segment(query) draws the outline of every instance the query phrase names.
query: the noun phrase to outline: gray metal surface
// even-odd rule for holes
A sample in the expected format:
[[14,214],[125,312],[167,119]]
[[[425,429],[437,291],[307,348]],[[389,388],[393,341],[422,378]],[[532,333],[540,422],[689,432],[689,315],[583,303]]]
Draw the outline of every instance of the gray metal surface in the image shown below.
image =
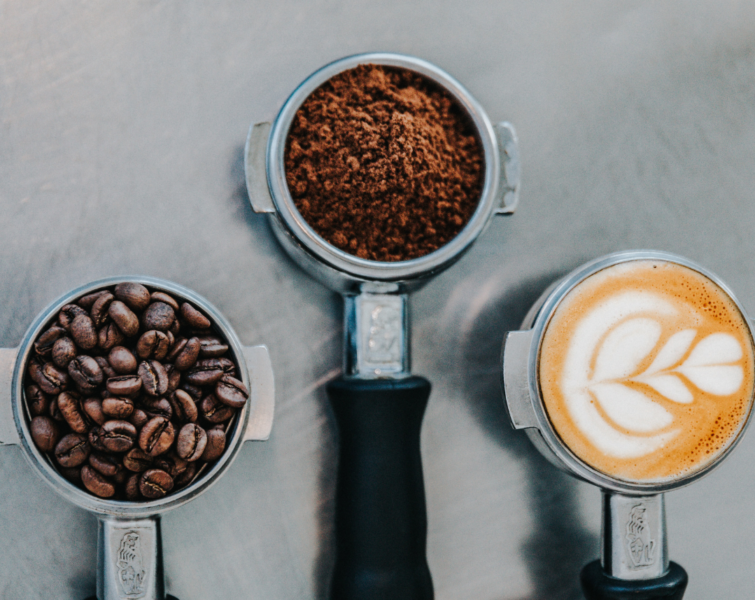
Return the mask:
[[[413,370],[434,382],[422,437],[429,522],[428,554],[438,600],[557,600],[578,598],[578,570],[599,555],[600,492],[553,469],[506,420],[500,396],[499,354],[504,331],[517,328],[529,306],[554,279],[589,259],[616,250],[643,247],[677,252],[709,268],[730,285],[749,313],[755,313],[755,168],[755,4],[731,0],[603,0],[382,2],[322,0],[274,2],[148,0],[66,3],[49,0],[0,0],[0,346],[16,346],[33,317],[58,294],[95,278],[134,272],[161,277],[194,289],[222,310],[244,343],[268,345],[276,377],[276,423],[268,444],[247,444],[222,480],[199,499],[164,516],[162,526],[167,590],[182,600],[245,598],[288,600],[325,599],[331,556],[336,436],[322,386],[341,369],[341,299],[300,271],[277,245],[263,215],[253,215],[246,194],[241,153],[250,122],[273,117],[287,95],[306,75],[332,59],[367,50],[403,51],[429,60],[460,79],[495,121],[509,119],[518,129],[522,168],[521,204],[513,218],[497,219],[463,259],[411,297]],[[29,468],[17,448],[0,451],[0,598],[81,600],[94,592],[97,526],[95,518],[59,499]],[[755,434],[750,430],[731,457],[709,477],[666,496],[670,557],[690,572],[687,600],[752,598],[755,543]]]

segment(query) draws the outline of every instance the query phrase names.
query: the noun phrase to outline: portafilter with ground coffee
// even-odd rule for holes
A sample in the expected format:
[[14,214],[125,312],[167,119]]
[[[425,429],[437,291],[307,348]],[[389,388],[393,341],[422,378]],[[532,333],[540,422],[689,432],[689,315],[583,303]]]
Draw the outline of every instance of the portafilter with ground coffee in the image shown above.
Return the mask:
[[579,479],[600,487],[603,493],[602,540],[601,559],[585,566],[580,577],[586,600],[682,599],[688,578],[683,568],[668,559],[664,493],[695,481],[720,464],[740,440],[751,414],[755,381],[753,326],[730,289],[711,273],[687,259],[658,251],[626,251],[600,258],[581,267],[547,289],[523,321],[522,331],[508,332],[503,348],[503,389],[512,427],[524,430],[541,453],[556,466]]
[[[159,515],[199,496],[227,470],[245,441],[268,439],[272,424],[275,383],[266,346],[243,347],[227,320],[210,303],[192,291],[167,281],[144,277],[118,277],[94,282],[65,294],[40,313],[26,333],[19,348],[0,350],[0,411],[0,444],[20,445],[33,470],[61,496],[98,517],[97,600],[166,600]],[[225,398],[237,409],[217,400],[218,391],[238,396]]]
[[340,447],[336,501],[336,559],[330,598],[342,600],[426,600],[434,597],[426,556],[426,514],[419,442],[420,427],[430,390],[427,379],[411,375],[407,294],[458,260],[484,230],[493,214],[512,214],[518,198],[519,166],[516,135],[508,123],[491,124],[481,105],[453,77],[426,61],[398,54],[378,53],[346,57],[320,69],[301,82],[284,104],[273,123],[261,123],[251,126],[245,150],[246,181],[253,210],[269,214],[272,228],[283,247],[302,268],[344,297],[344,374],[326,388],[338,423]]

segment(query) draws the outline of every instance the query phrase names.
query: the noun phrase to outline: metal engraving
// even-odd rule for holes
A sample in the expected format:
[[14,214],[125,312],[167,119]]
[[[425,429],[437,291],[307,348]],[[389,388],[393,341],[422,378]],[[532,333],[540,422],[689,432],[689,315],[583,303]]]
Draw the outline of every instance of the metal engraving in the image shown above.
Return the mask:
[[136,600],[145,596],[146,592],[145,582],[146,578],[142,556],[140,535],[135,531],[127,531],[122,538],[116,558],[116,563],[118,574],[118,581],[124,600]]
[[626,543],[633,568],[644,568],[650,566],[655,562],[656,556],[656,541],[651,538],[651,533],[646,518],[647,507],[644,504],[640,503],[632,507],[626,527]]
[[400,312],[395,306],[376,305],[369,311],[369,324],[367,333],[366,360],[371,363],[392,363],[400,360],[400,327],[401,317]]

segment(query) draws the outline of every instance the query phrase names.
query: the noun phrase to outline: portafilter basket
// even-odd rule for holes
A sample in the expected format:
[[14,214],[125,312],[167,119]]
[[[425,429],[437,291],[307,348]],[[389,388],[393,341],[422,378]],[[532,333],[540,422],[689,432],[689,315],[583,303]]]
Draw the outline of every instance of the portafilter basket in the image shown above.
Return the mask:
[[[727,445],[715,458],[700,468],[663,481],[647,482],[624,480],[604,473],[585,463],[562,441],[549,418],[542,396],[538,377],[541,345],[550,320],[567,294],[590,276],[612,266],[637,260],[660,261],[681,265],[695,271],[714,283],[727,295],[742,315],[749,329],[750,338],[755,340],[755,332],[742,306],[727,285],[715,275],[688,259],[664,252],[645,250],[634,250],[611,254],[586,263],[550,286],[532,307],[523,321],[521,331],[507,332],[503,347],[502,381],[505,401],[512,427],[523,430],[543,456],[560,469],[579,479],[600,487],[603,495],[602,511],[601,560],[588,564],[582,572],[582,586],[587,600],[619,600],[631,598],[678,600],[682,598],[687,582],[686,572],[677,564],[669,561],[666,528],[664,493],[691,483],[709,473],[724,460],[740,440],[750,419],[751,411]],[[643,560],[637,560],[637,546],[644,542],[646,551]]]
[[[27,331],[19,347],[12,349],[0,349],[0,393],[10,394],[9,401],[1,402],[0,441],[3,445],[19,444],[34,471],[59,494],[67,500],[98,516],[98,530],[97,599],[102,600],[166,600],[160,527],[160,514],[193,500],[215,483],[230,466],[244,442],[267,440],[272,426],[274,403],[274,380],[268,352],[265,346],[243,347],[231,326],[215,307],[193,291],[173,283],[151,277],[131,276],[102,279],[72,290],[55,301],[39,314]],[[135,282],[190,302],[211,319],[214,328],[226,339],[233,358],[239,367],[238,377],[250,391],[250,398],[237,415],[227,435],[226,449],[221,457],[199,474],[191,484],[177,492],[156,500],[138,502],[101,499],[75,486],[58,473],[50,459],[36,448],[29,429],[30,417],[24,397],[25,364],[33,352],[33,343],[46,326],[55,318],[62,307],[89,293],[125,282]]]
[[[273,123],[259,123],[250,128],[245,151],[246,182],[253,210],[269,214],[273,231],[284,248],[304,270],[344,297],[344,375],[327,387],[340,432],[340,455],[336,508],[336,563],[331,589],[332,599],[360,599],[427,600],[434,594],[425,556],[426,516],[418,434],[431,386],[424,378],[411,376],[407,295],[460,258],[483,231],[494,214],[512,214],[518,201],[519,163],[516,133],[510,123],[491,124],[483,108],[460,83],[436,66],[415,57],[389,53],[370,53],[347,57],[326,65],[305,79],[284,103]],[[313,91],[337,74],[366,63],[401,68],[417,73],[447,91],[466,113],[477,134],[483,154],[484,178],[478,205],[469,222],[454,239],[432,253],[410,260],[390,262],[367,260],[347,253],[326,242],[304,219],[295,206],[286,182],[284,159],[287,137],[296,112]]]

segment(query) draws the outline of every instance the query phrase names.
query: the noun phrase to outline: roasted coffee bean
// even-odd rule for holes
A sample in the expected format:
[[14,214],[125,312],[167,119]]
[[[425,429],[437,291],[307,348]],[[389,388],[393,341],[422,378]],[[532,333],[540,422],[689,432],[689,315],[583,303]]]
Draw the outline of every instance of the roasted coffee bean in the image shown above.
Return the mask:
[[180,321],[176,318],[168,331],[170,333],[175,337],[175,336],[180,335],[179,334],[181,330]]
[[106,383],[106,388],[109,393],[115,396],[126,396],[133,397],[139,392],[142,386],[142,379],[136,374],[132,374],[130,375],[123,375],[109,378]]
[[131,310],[127,305],[119,300],[116,300],[111,303],[108,311],[109,315],[127,337],[133,337],[139,332],[139,319]]
[[175,433],[173,426],[167,418],[158,416],[152,418],[143,426],[138,439],[139,445],[145,452],[154,457],[168,451],[174,441]]
[[134,404],[132,400],[125,397],[113,396],[102,400],[102,412],[108,417],[115,419],[128,419],[134,411]]
[[138,373],[142,380],[144,393],[153,396],[160,396],[166,393],[169,383],[167,374],[164,367],[159,361],[153,360],[141,362],[138,367]]
[[197,329],[207,329],[212,325],[209,319],[193,306],[187,302],[184,302],[180,308],[180,315],[190,327]]
[[106,351],[118,346],[124,342],[125,336],[118,326],[113,322],[108,322],[99,329],[98,334],[98,345],[101,349]]
[[88,459],[89,465],[103,475],[107,477],[114,477],[119,472],[123,470],[123,467],[118,459],[111,455],[92,452]]
[[88,432],[90,425],[89,420],[82,408],[79,395],[72,392],[62,392],[57,398],[58,407],[65,420],[73,431],[77,433],[84,434]]
[[75,317],[83,315],[88,316],[87,311],[75,304],[69,304],[62,307],[58,315],[58,322],[66,330],[70,331]]
[[141,407],[148,415],[150,419],[159,416],[169,419],[173,418],[173,410],[169,401],[164,398],[156,398],[146,397],[141,400]]
[[182,390],[177,390],[169,396],[169,400],[173,409],[173,413],[179,422],[196,422],[198,415],[198,410],[192,397],[186,392]]
[[146,287],[137,283],[128,282],[119,284],[115,288],[114,293],[115,297],[127,304],[132,310],[141,311],[145,309],[150,304],[150,293]]
[[66,335],[66,331],[63,327],[54,326],[41,334],[34,344],[35,351],[39,356],[46,357],[50,356],[52,350],[56,341],[63,336]]
[[227,352],[229,348],[228,345],[224,344],[222,340],[216,336],[204,336],[199,338],[200,340],[200,356],[207,358],[218,357]]
[[207,437],[207,444],[201,458],[202,461],[207,462],[213,461],[219,458],[224,452],[226,444],[226,435],[222,428],[214,427],[206,431]]
[[88,465],[84,465],[81,470],[81,479],[86,489],[96,496],[103,498],[111,498],[115,493],[115,487],[110,481],[97,471]]
[[[170,347],[169,353],[166,355],[165,360],[169,362],[174,363],[176,358],[185,347],[188,340],[184,337],[179,337],[174,339],[174,340]],[[173,335],[169,331],[168,334]]]
[[164,302],[152,302],[143,314],[141,321],[144,330],[153,330],[166,331],[170,329],[175,320],[175,312],[173,308]]
[[234,409],[218,401],[214,394],[211,394],[202,400],[199,408],[205,419],[210,422],[215,424],[224,422],[231,418],[235,413]]
[[174,364],[177,370],[184,371],[192,368],[197,362],[201,347],[201,343],[198,337],[192,337],[185,341],[185,343],[180,344],[180,349],[175,357]]
[[181,372],[175,369],[175,365],[169,364],[165,367],[168,378],[168,387],[165,394],[171,394],[177,389],[181,382]]
[[55,447],[54,452],[57,462],[64,467],[76,467],[82,465],[87,459],[90,453],[91,449],[86,437],[78,433],[72,433],[63,437]]
[[183,426],[178,433],[176,450],[178,455],[188,461],[192,462],[201,458],[207,443],[207,435],[204,429],[193,423],[190,423]]
[[222,368],[216,365],[203,365],[197,364],[190,370],[186,372],[185,379],[188,383],[199,386],[204,386],[217,383],[225,374]]
[[171,491],[174,485],[173,480],[169,474],[162,470],[158,469],[150,469],[142,474],[139,480],[139,489],[144,498],[155,499],[161,498]]
[[100,296],[93,305],[90,311],[90,316],[94,325],[98,328],[103,326],[109,319],[109,308],[115,297],[109,292]]
[[90,311],[94,304],[101,296],[111,293],[106,290],[101,291],[95,292],[87,295],[77,300],[76,304],[85,309]]
[[120,420],[109,420],[100,429],[100,436],[102,443],[109,451],[119,453],[126,452],[134,446],[137,436],[137,431],[135,426],[128,421]]
[[139,484],[140,474],[134,474],[129,477],[126,482],[125,487],[125,494],[127,499],[131,501],[139,500],[140,495],[139,488]]
[[91,448],[100,452],[105,452],[109,451],[107,447],[103,444],[102,435],[102,427],[95,426],[88,432],[88,440]]
[[68,373],[59,369],[51,363],[45,363],[43,366],[35,362],[30,362],[27,371],[31,378],[35,381],[42,391],[48,394],[56,395],[67,388],[69,380]]
[[188,484],[193,480],[196,475],[197,471],[197,466],[198,462],[187,462],[187,468],[177,475],[174,481],[175,488],[180,488]]
[[151,302],[161,302],[166,304],[170,306],[175,312],[179,312],[179,305],[177,301],[170,295],[164,292],[156,291],[151,294]]
[[93,391],[103,382],[104,376],[98,362],[90,356],[84,355],[80,355],[71,360],[68,366],[68,372],[72,380],[85,391]]
[[77,485],[81,483],[81,467],[74,467],[68,468],[60,466],[58,470],[63,477],[67,480]]
[[154,463],[154,459],[140,448],[137,447],[130,450],[123,458],[123,464],[126,469],[133,472],[142,472],[151,468]]
[[118,374],[112,367],[108,361],[108,360],[100,356],[96,356],[95,360],[100,367],[103,373],[103,382],[112,377],[116,377]]
[[139,430],[151,417],[143,410],[136,407],[131,416],[128,420]]
[[121,485],[125,484],[131,473],[125,469],[121,468],[113,477],[113,480],[116,484]]
[[130,374],[135,372],[137,368],[137,360],[133,353],[128,349],[122,346],[115,346],[110,351],[107,359],[113,370],[119,374]]
[[136,349],[138,356],[142,359],[154,359],[161,360],[165,358],[170,347],[170,341],[168,335],[162,331],[150,330],[142,334],[136,344]]
[[242,408],[249,396],[249,392],[243,382],[229,375],[224,375],[216,385],[215,392],[216,398],[225,404],[234,408]]
[[81,402],[82,408],[91,421],[101,426],[107,421],[107,418],[103,412],[102,407],[102,400],[96,397],[88,397]]
[[98,333],[91,318],[85,313],[76,316],[71,323],[70,330],[71,336],[78,347],[84,350],[90,350],[96,347],[98,343]]
[[52,452],[60,439],[60,429],[57,423],[47,416],[35,416],[31,421],[30,426],[30,430],[34,443],[41,452],[47,453]]
[[74,342],[68,337],[61,337],[54,343],[51,354],[52,362],[58,367],[62,369],[67,368],[69,363],[74,359],[77,353],[77,349]]
[[170,467],[169,474],[175,479],[183,473],[188,467],[190,463],[178,455],[174,449],[165,455],[166,460],[170,462]]
[[183,381],[182,382],[179,387],[188,393],[196,403],[201,402],[203,395],[202,389],[198,386],[192,385],[187,382]]
[[57,396],[51,399],[48,410],[48,416],[54,420],[61,423],[65,423],[65,420],[58,406]]
[[50,398],[42,392],[38,385],[33,384],[27,386],[25,390],[25,396],[32,416],[37,416],[45,414],[49,410]]

